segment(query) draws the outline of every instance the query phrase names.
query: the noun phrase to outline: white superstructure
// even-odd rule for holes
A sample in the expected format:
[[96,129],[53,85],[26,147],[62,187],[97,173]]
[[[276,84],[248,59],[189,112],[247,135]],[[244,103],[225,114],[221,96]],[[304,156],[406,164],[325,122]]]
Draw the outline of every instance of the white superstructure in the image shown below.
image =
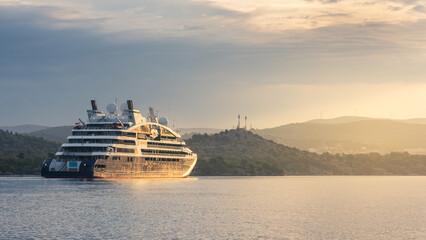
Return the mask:
[[190,174],[197,161],[197,155],[187,148],[180,135],[167,126],[168,122],[167,118],[158,118],[151,107],[148,120],[141,115],[140,111],[133,108],[133,102],[129,99],[126,105],[121,107],[121,113],[118,113],[117,105],[113,103],[107,106],[107,114],[98,109],[96,101],[92,100],[92,110],[87,110],[88,118],[87,122],[80,121],[72,131],[72,135],[67,138],[68,142],[64,143],[56,154],[56,159],[44,160],[42,171],[42,176],[49,177],[185,177]]

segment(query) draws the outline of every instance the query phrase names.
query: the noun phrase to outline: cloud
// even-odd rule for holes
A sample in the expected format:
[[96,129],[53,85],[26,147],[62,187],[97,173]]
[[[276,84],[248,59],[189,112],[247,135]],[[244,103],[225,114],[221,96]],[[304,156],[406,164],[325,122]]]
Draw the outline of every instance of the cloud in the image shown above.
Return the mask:
[[348,24],[356,25],[377,22],[396,25],[416,22],[422,19],[423,15],[413,15],[406,11],[395,11],[409,7],[421,11],[424,4],[415,1],[395,0],[393,5],[389,6],[388,1],[378,0],[371,4],[365,4],[370,2],[327,0],[314,1],[296,0],[285,1],[271,0],[266,2],[246,1],[234,1],[216,0],[207,2],[186,0],[180,1],[172,0],[158,1],[152,0],[140,1],[128,0],[118,3],[114,1],[59,1],[42,0],[35,2],[8,2],[3,8],[19,8],[22,13],[32,11],[42,12],[44,16],[52,21],[37,20],[39,24],[56,28],[87,28],[105,34],[116,34],[115,38],[136,39],[158,38],[181,39],[189,38],[207,42],[218,42],[246,44],[265,43],[276,40],[276,35],[283,35],[287,32],[295,30],[306,30]]
[[325,3],[336,3],[342,1],[340,0],[320,0],[320,2]]
[[325,3],[323,4],[336,3],[342,1],[340,0],[315,0],[317,1],[313,0],[304,0],[309,3],[316,2]]
[[[3,82],[30,79],[48,84],[55,82],[68,83],[71,78],[73,82],[90,84],[90,78],[96,78],[115,86],[115,79],[122,78],[134,81],[138,76],[149,85],[154,85],[149,79],[173,85],[177,82],[200,81],[239,81],[243,79],[248,82],[266,81],[273,82],[281,81],[290,82],[330,82],[339,81],[337,77],[329,78],[314,72],[315,78],[310,77],[303,69],[306,64],[311,64],[313,69],[325,67],[323,63],[329,61],[331,65],[341,62],[362,61],[366,63],[363,68],[367,68],[374,56],[378,59],[387,59],[391,56],[400,56],[401,62],[397,61],[403,67],[402,61],[421,58],[421,54],[426,52],[422,43],[426,38],[426,24],[424,20],[403,25],[396,25],[385,22],[370,22],[362,24],[337,24],[307,30],[303,29],[290,30],[278,33],[264,33],[245,31],[237,37],[250,39],[239,41],[227,35],[233,28],[217,32],[222,41],[210,41],[207,37],[216,38],[216,34],[201,36],[202,31],[213,31],[206,25],[193,26],[186,24],[182,31],[187,32],[199,32],[196,36],[178,37],[173,33],[163,33],[158,36],[149,32],[136,37],[124,30],[119,32],[111,32],[99,30],[98,24],[104,24],[112,17],[99,17],[58,20],[55,15],[59,7],[21,6],[11,6],[0,9],[0,30],[2,35],[0,76]],[[211,8],[197,4],[197,9],[209,12],[215,16],[222,15],[236,17],[247,16],[236,11],[227,11],[215,6]],[[147,12],[158,16],[161,10],[168,7],[152,4],[145,7],[153,9]],[[340,76],[347,81],[368,81],[368,76],[359,77],[360,73],[356,73],[353,77]],[[332,18],[347,17],[347,14],[324,12],[318,18],[328,17]],[[268,35],[268,41],[257,41],[252,39],[263,38]],[[179,13],[177,19],[186,17]],[[69,23],[66,28],[62,22]],[[115,7],[106,5],[106,9]],[[175,73],[170,77],[169,72]],[[287,76],[280,79],[280,75]],[[171,7],[178,10],[177,6]]]
[[402,10],[401,7],[390,7],[389,9],[392,11],[398,11]]
[[[422,13],[410,12],[413,4],[392,3],[402,10],[394,12],[382,0],[365,8],[356,2],[340,1],[333,4],[320,4],[316,2],[306,5],[304,1],[272,2],[233,1],[229,6],[220,1],[207,2],[189,1],[104,1],[41,1],[33,2],[9,3],[0,5],[0,107],[5,112],[14,113],[7,119],[2,119],[4,125],[27,121],[29,114],[34,122],[50,124],[72,124],[78,112],[84,118],[82,107],[88,105],[88,100],[95,98],[101,103],[107,103],[115,98],[122,99],[133,98],[138,107],[143,109],[150,103],[191,126],[202,126],[201,122],[206,122],[224,113],[234,116],[236,109],[246,109],[254,112],[263,110],[261,105],[252,110],[247,103],[255,102],[261,94],[249,94],[253,89],[284,84],[301,87],[299,101],[303,102],[303,90],[308,86],[321,86],[317,89],[338,84],[350,85],[373,82],[379,84],[402,81],[417,83],[424,80],[426,28],[426,21],[421,19]],[[270,96],[263,94],[270,109],[277,109],[274,98],[284,102],[293,99],[280,96],[279,91]],[[386,8],[381,19],[376,13]],[[293,108],[304,108],[295,103]],[[351,91],[349,87],[341,91]],[[194,117],[187,119],[189,113]]]
[[[218,7],[206,2],[180,1],[171,0],[161,1],[150,0],[142,1],[130,1],[132,0],[118,3],[113,1],[91,1],[90,3],[86,1],[45,1],[29,2],[4,5],[3,8],[12,11],[20,11],[21,13],[35,11],[43,15],[53,21],[45,21],[39,20],[37,23],[45,27],[58,28],[88,28],[99,33],[120,35],[128,39],[167,38],[173,39],[178,38],[204,38],[204,40],[213,39],[209,36],[222,32],[229,32],[228,37],[237,36],[239,34],[232,34],[233,30],[241,33],[239,22],[245,17],[244,13]],[[222,38],[218,36],[219,42]],[[42,14],[40,9],[44,9]]]
[[416,6],[411,9],[417,12],[426,13],[426,8],[422,5],[416,5]]

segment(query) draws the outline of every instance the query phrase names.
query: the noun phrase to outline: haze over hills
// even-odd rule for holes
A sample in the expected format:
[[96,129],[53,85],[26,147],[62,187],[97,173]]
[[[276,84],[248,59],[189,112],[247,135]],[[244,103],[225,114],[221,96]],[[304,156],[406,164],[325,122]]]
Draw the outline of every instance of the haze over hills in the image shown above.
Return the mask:
[[419,124],[426,124],[426,118],[413,118],[415,119],[399,120],[406,123]]
[[[373,118],[363,117],[344,116],[332,119],[316,119],[305,122],[289,124],[273,128],[253,130],[253,132],[263,137],[284,145],[318,153],[328,152],[333,153],[363,153],[376,152],[380,153],[399,152],[406,151],[413,154],[426,154],[426,123],[426,119],[422,118],[403,120],[377,119]],[[50,141],[61,142],[65,142],[67,137],[71,134],[72,126],[60,126],[58,127],[49,127],[29,133],[29,135],[43,138]],[[184,139],[189,139],[195,134],[214,134],[223,130],[216,128],[179,128],[178,131]],[[16,129],[23,129],[25,125],[13,127]]]
[[330,119],[315,119],[304,122],[305,123],[311,123],[328,124],[347,123],[352,122],[366,120],[372,120],[373,118],[364,117],[348,116],[341,116],[343,117],[339,117]]
[[401,122],[405,123],[422,124],[426,124],[426,118],[422,118],[404,119],[397,119],[377,118],[364,117],[352,116],[341,116],[343,117],[339,117],[328,119],[315,119],[304,122],[305,123],[315,123],[328,124],[347,123],[365,120],[389,120]]
[[426,124],[414,124],[408,122],[421,122],[421,119],[411,120],[397,120],[347,117],[341,118],[326,120],[315,120],[302,123],[289,124],[273,128],[256,130],[253,131],[266,139],[270,139],[282,144],[293,147],[314,152],[349,153],[361,153],[376,152],[380,153],[399,152],[406,151],[410,153],[422,154],[426,154]]
[[8,126],[0,126],[0,128],[1,130],[14,132],[21,133],[29,133],[49,128],[48,126],[37,125],[29,124],[24,124],[26,125]]
[[[66,141],[68,136],[70,135],[73,128],[73,126],[59,126],[57,127],[48,127],[48,128],[33,132],[29,133],[28,135],[39,137],[40,137],[46,140],[57,142],[61,142],[61,143]],[[205,133],[210,134],[217,133],[223,130],[224,129],[208,128],[179,128],[177,130],[185,140],[192,137],[192,135],[197,134],[203,134]]]
[[37,131],[27,134],[29,135],[42,138],[49,141],[57,142],[62,143],[67,141],[67,137],[70,135],[73,128],[73,126],[60,126],[56,127],[51,127]]

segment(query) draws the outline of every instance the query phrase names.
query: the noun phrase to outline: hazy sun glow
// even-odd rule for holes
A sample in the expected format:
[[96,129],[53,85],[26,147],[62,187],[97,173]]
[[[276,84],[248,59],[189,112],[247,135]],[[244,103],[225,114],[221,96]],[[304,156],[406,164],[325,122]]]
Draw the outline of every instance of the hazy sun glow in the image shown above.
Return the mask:
[[[413,11],[413,6],[403,4],[402,2],[382,1],[332,1],[323,3],[328,1],[311,1],[301,0],[279,1],[275,0],[269,1],[227,1],[215,0],[214,4],[224,8],[249,14],[248,23],[252,26],[254,30],[274,32],[278,32],[290,29],[309,29],[328,26],[350,24],[360,24],[376,22],[392,24],[396,24],[406,22],[412,22],[425,18],[425,13],[421,11]],[[421,4],[415,6],[420,9],[425,6]]]
[[[1,47],[0,95],[5,99],[0,106],[6,111],[14,111],[7,103],[13,101],[22,109],[14,118],[2,119],[4,125],[24,121],[26,112],[34,112],[40,123],[50,120],[52,125],[63,125],[64,120],[72,123],[76,112],[81,112],[88,99],[97,98],[101,102],[108,102],[115,98],[124,99],[132,98],[141,109],[146,108],[146,104],[153,105],[185,127],[231,127],[238,113],[247,114],[255,127],[266,127],[316,118],[323,112],[323,117],[353,115],[356,108],[358,115],[401,118],[424,117],[423,103],[426,57],[426,2],[407,0],[294,0],[280,1],[214,0],[210,1],[168,0],[123,1],[43,0],[36,1],[0,0],[0,31],[3,43]],[[56,118],[40,119],[50,113],[45,107],[35,110],[27,102],[40,106],[53,105],[65,112]],[[86,86],[77,93],[63,93],[63,89],[73,88],[78,84]],[[53,102],[49,98],[62,99]]]
[[[286,123],[299,122],[302,115],[305,120],[319,118],[335,118],[343,115],[348,116],[367,116],[379,118],[390,118],[399,119],[410,118],[410,116],[416,116],[423,117],[426,113],[426,106],[422,106],[426,101],[426,95],[423,93],[426,88],[426,83],[420,84],[392,83],[390,84],[343,84],[321,85],[297,85],[291,84],[269,85],[262,86],[247,89],[241,98],[247,98],[251,95],[257,95],[256,101],[250,102],[250,104],[256,107],[263,107],[270,120],[261,125],[255,127],[260,128],[270,127]],[[261,122],[264,115],[260,116],[254,115],[254,122]],[[269,102],[276,102],[276,105],[270,105]],[[277,104],[281,106],[280,111],[277,108]]]

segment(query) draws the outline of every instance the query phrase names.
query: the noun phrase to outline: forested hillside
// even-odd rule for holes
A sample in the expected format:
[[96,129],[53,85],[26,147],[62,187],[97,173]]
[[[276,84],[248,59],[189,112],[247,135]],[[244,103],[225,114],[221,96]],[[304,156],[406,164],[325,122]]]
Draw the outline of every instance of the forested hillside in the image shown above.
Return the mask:
[[194,135],[191,139],[187,140],[187,144],[192,150],[198,154],[199,160],[195,169],[193,175],[305,175],[426,175],[426,156],[420,155],[411,155],[407,153],[393,153],[382,155],[377,153],[361,154],[317,154],[288,147],[263,138],[248,131],[238,130],[231,130],[208,136],[210,135]]
[[60,145],[59,143],[49,142],[40,138],[0,130],[0,174],[10,173],[21,174],[31,174],[38,173],[37,167],[38,169],[40,167],[44,159],[54,154]]
[[[289,175],[426,175],[426,155],[411,155],[407,153],[393,153],[382,155],[377,153],[361,154],[331,154],[327,153],[319,154],[288,147],[263,138],[249,131],[239,130],[228,130],[212,135],[195,135],[186,141],[189,148],[198,154],[199,159],[192,175]],[[2,131],[0,129],[0,174],[12,173],[19,174],[39,174],[38,169],[45,158],[53,156],[60,144],[44,140],[40,138]]]

